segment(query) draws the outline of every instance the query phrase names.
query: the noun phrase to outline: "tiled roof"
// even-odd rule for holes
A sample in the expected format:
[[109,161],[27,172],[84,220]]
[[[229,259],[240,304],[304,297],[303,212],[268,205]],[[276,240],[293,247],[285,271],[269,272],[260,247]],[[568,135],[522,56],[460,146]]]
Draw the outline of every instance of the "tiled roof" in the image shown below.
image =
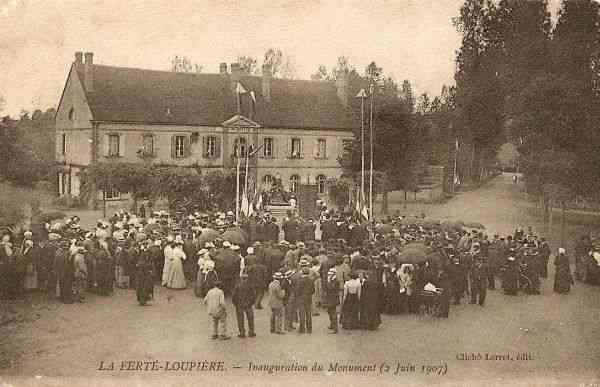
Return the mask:
[[[236,97],[232,89],[230,76],[218,74],[179,73],[98,65],[93,65],[93,91],[86,91],[86,96],[95,121],[100,121],[211,126],[217,126],[238,113]],[[330,82],[295,80],[271,79],[271,102],[266,102],[262,95],[262,78],[257,76],[242,76],[240,81],[246,90],[255,92],[256,98],[255,111],[251,112],[252,106],[249,92],[242,95],[242,115],[250,118],[264,127],[279,128],[338,129],[350,129],[358,124],[349,109],[344,108],[336,94],[336,86]],[[77,72],[85,88],[83,66],[77,66]]]

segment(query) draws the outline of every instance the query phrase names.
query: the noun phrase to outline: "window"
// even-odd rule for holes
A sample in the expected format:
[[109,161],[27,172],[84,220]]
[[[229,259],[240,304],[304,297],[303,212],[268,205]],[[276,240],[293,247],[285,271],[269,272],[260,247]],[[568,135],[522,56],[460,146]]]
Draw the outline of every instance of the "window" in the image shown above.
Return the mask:
[[71,108],[69,111],[68,115],[68,119],[71,121],[75,120],[74,119],[74,108]]
[[109,200],[110,199],[114,200],[115,199],[120,199],[120,193],[111,186],[105,192],[105,199]]
[[109,146],[108,151],[109,149],[108,156],[111,157],[115,157],[119,156],[119,145],[120,141],[119,136],[118,134],[110,134],[108,137],[108,144]]
[[234,150],[233,148],[234,153],[234,157],[246,157],[246,153],[247,149],[246,139],[242,137],[240,137],[235,140],[234,145]]
[[326,177],[323,175],[318,175],[317,178],[317,193],[320,194],[324,194],[326,190]]
[[185,153],[186,149],[185,150],[186,137],[184,136],[175,136],[174,145],[174,152],[175,158],[181,158],[185,157]]
[[143,156],[154,156],[154,136],[151,134],[144,134],[143,137],[143,146],[142,153],[143,151]]
[[263,139],[263,156],[266,158],[273,158],[274,154],[273,142],[273,138],[268,137]]
[[268,187],[273,185],[274,183],[274,179],[272,175],[267,174],[267,175],[264,176],[263,179],[264,186]]
[[300,179],[299,175],[292,175],[290,178],[290,191],[296,193],[298,192],[299,185],[300,183]]
[[322,159],[326,158],[326,140],[324,139],[318,139],[317,141],[317,145],[316,158],[318,158]]
[[302,149],[301,148],[302,144],[301,139],[297,138],[292,138],[291,141],[291,153],[290,157],[293,158],[301,158],[302,153]]
[[205,151],[206,157],[211,158],[216,157],[216,137],[212,136],[207,136],[206,139],[205,147],[206,147]]
[[67,138],[66,133],[63,133],[62,136],[61,151],[62,155],[66,155],[67,151]]

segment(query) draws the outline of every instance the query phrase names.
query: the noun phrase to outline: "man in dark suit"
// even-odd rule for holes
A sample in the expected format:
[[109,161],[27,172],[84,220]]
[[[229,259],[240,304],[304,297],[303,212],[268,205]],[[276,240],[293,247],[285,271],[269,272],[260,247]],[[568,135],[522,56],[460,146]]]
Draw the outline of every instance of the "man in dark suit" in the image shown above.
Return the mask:
[[314,282],[309,276],[310,271],[308,266],[302,266],[302,276],[296,281],[295,286],[296,304],[298,308],[300,321],[299,324],[299,333],[312,333],[312,295],[315,293]]
[[232,294],[232,302],[235,306],[236,310],[236,315],[239,332],[238,337],[242,338],[246,338],[244,315],[245,315],[248,321],[248,337],[255,337],[253,305],[255,301],[256,295],[254,287],[249,283],[247,274],[243,272],[240,276],[240,282],[235,287]]
[[338,334],[338,328],[337,307],[340,303],[338,291],[338,282],[336,278],[336,271],[335,267],[331,267],[326,274],[326,280],[322,282],[323,286],[323,290],[324,294],[323,301],[328,313],[330,323],[328,328],[333,331],[329,333]]
[[471,298],[470,303],[474,305],[477,301],[480,306],[484,306],[485,301],[488,282],[488,270],[481,255],[474,256],[474,263],[471,268],[470,276],[471,280]]

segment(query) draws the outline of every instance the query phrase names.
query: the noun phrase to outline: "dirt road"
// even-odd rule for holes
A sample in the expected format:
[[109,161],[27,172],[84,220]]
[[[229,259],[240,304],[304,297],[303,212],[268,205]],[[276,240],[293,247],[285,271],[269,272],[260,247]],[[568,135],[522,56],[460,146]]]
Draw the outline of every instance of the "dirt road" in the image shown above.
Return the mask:
[[[314,318],[313,335],[293,333],[277,336],[269,333],[268,310],[255,311],[258,338],[237,339],[233,308],[229,309],[229,327],[233,337],[230,341],[213,341],[209,339],[211,325],[200,300],[194,297],[192,290],[176,291],[157,288],[154,306],[137,307],[134,291],[120,290],[110,297],[89,296],[84,304],[66,305],[54,302],[29,305],[26,320],[1,326],[0,347],[5,354],[0,380],[15,385],[124,385],[257,385],[276,384],[295,385],[313,383],[352,385],[366,383],[381,385],[403,383],[424,385],[439,384],[454,385],[473,384],[531,385],[598,383],[600,372],[600,288],[577,284],[569,295],[560,296],[552,293],[552,278],[543,282],[541,295],[510,297],[495,291],[489,292],[485,306],[463,305],[452,307],[449,320],[411,315],[383,316],[383,323],[378,332],[342,331],[337,335],[328,335],[326,313]],[[507,178],[501,177],[479,190],[462,194],[444,205],[431,210],[431,216],[475,220],[488,225],[488,233],[505,233],[514,230],[515,220],[537,226],[522,210],[525,205]],[[290,369],[271,373],[249,369],[251,363],[255,365],[287,365]],[[198,371],[202,360],[221,361],[225,371]],[[135,360],[150,370],[120,370],[123,361]],[[359,371],[341,371],[340,365],[364,365]],[[195,371],[174,370],[188,366],[177,362],[195,362]],[[155,361],[161,369],[153,370],[145,361]],[[98,370],[112,365],[114,370]]]

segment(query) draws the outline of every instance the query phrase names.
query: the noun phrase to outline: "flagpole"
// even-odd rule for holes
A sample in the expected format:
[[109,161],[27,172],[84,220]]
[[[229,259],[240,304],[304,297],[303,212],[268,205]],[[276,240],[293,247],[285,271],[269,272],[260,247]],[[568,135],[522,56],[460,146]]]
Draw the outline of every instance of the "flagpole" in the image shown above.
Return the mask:
[[236,219],[236,223],[239,223],[239,177],[240,163],[240,159],[241,158],[237,157],[236,178],[236,210],[235,215]]
[[457,163],[458,153],[459,147],[458,138],[456,138],[455,143],[455,155],[454,166],[453,175],[452,190],[453,195],[455,191],[456,178],[457,168]]
[[362,200],[362,203],[364,203],[365,168],[364,142],[365,141],[364,120],[364,97],[361,97],[361,189],[359,197],[359,200]]
[[370,104],[370,166],[369,187],[369,220],[373,221],[373,107],[374,91],[374,87],[372,83],[370,86],[370,95],[371,99]]

